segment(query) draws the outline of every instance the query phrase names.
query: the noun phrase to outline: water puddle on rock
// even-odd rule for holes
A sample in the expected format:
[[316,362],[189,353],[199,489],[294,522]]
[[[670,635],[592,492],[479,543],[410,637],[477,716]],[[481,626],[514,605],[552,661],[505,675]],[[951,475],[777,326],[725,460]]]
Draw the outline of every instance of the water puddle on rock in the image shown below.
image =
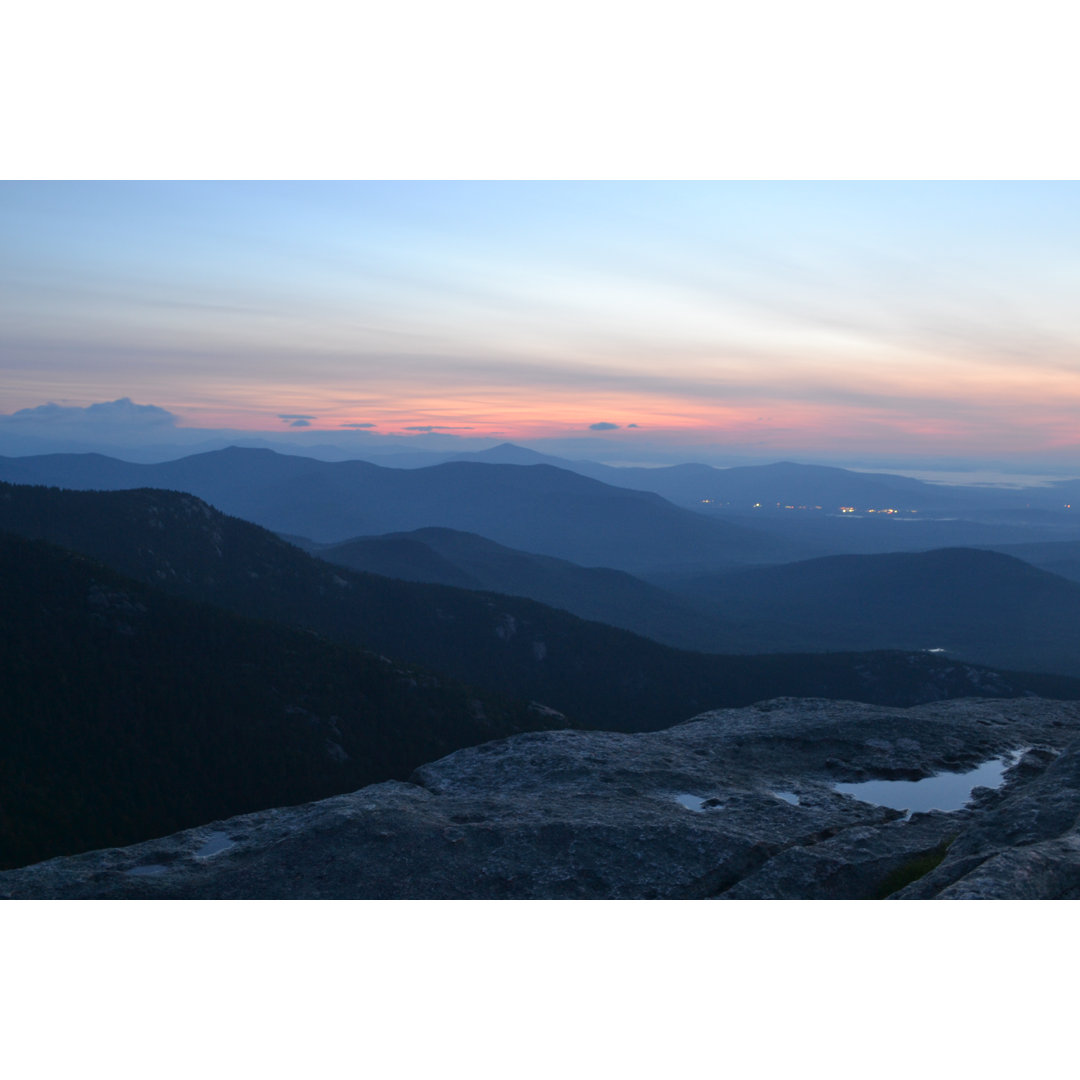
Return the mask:
[[197,858],[205,858],[219,853],[235,846],[226,832],[212,832],[207,835],[205,843],[193,854]]
[[771,791],[770,794],[774,797],[796,806],[800,805],[799,796],[793,792],[785,791]]
[[675,794],[675,799],[680,805],[689,810],[697,812],[705,812],[709,810],[721,808],[722,805],[718,799],[712,798],[704,798],[689,794]]
[[852,784],[838,784],[833,787],[836,792],[851,795],[860,801],[874,805],[911,812],[925,812],[930,810],[951,811],[961,809],[968,801],[975,787],[997,788],[1001,784],[1004,772],[1026,752],[1026,748],[990,760],[965,773],[943,773],[916,781],[898,781],[874,780]]
[[161,864],[146,864],[127,869],[124,873],[135,876],[148,876],[161,874],[166,872],[167,867]]

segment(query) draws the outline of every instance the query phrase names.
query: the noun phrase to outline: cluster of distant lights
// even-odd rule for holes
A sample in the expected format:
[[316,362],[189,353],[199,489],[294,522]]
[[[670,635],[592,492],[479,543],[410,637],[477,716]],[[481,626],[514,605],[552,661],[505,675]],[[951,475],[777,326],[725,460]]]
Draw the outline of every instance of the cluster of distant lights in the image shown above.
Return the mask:
[[[842,515],[855,514],[862,512],[872,514],[896,515],[904,513],[916,515],[919,511],[915,509],[904,510],[890,507],[882,508],[867,508],[864,512],[853,506],[841,506],[837,508]],[[811,510],[820,511],[824,508],[820,505],[805,505],[783,504],[777,501],[774,508],[785,510]],[[712,504],[715,500],[708,498],[703,498],[699,501],[703,504]],[[751,508],[758,509],[763,508],[763,503],[755,502]],[[1063,504],[1063,509],[1071,509],[1071,504]],[[731,502],[717,504],[723,506],[730,506]]]
[[[896,508],[868,508],[865,513],[878,513],[890,515],[901,513],[902,511]],[[852,507],[840,507],[841,514],[851,514],[856,512],[856,508]],[[916,514],[917,510],[912,509],[905,512]]]
[[[918,514],[919,510],[913,509],[904,510],[892,507],[872,507],[861,511],[853,506],[840,506],[836,508],[841,515],[856,515],[861,513],[890,515],[909,514]],[[774,505],[777,510],[822,511],[823,507],[819,505],[805,505],[783,504],[777,501]],[[715,504],[722,507],[734,505],[730,502],[720,502],[711,498],[702,498],[699,503],[707,505]],[[751,508],[755,510],[762,509],[764,505],[760,502],[755,502]],[[1072,509],[1071,504],[1063,504],[1063,508],[1067,510]]]
[[[824,509],[821,505],[806,505],[784,504],[776,502],[774,508],[783,510],[820,511]],[[863,512],[872,514],[876,513],[888,515],[894,515],[904,513],[918,514],[918,510],[913,509],[904,511],[899,508],[868,508]],[[841,506],[837,508],[841,514],[855,514],[859,512],[857,508],[852,506]],[[703,504],[711,504],[715,501],[710,498],[703,498],[699,501]],[[763,504],[756,501],[751,508],[756,509],[763,509]],[[731,503],[720,503],[722,507]]]

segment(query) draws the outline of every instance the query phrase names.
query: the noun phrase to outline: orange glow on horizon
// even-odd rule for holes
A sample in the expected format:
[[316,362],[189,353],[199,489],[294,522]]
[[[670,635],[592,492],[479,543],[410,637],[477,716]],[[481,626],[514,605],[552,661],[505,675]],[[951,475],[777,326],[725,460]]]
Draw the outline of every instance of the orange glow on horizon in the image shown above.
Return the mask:
[[[293,394],[279,410],[247,402],[235,408],[202,405],[176,406],[183,427],[231,428],[239,431],[335,435],[354,430],[381,436],[408,436],[427,433],[513,441],[590,436],[693,446],[751,445],[770,452],[804,454],[816,451],[870,452],[888,447],[901,452],[980,453],[1026,452],[1080,445],[1068,404],[1004,407],[988,418],[985,410],[943,409],[938,415],[854,404],[786,401],[728,404],[627,394],[597,399],[594,395],[495,393],[475,401],[428,398],[358,404],[341,400],[319,403],[310,391],[300,405]],[[310,418],[299,427],[281,416]],[[614,424],[615,428],[593,429],[595,424]]]

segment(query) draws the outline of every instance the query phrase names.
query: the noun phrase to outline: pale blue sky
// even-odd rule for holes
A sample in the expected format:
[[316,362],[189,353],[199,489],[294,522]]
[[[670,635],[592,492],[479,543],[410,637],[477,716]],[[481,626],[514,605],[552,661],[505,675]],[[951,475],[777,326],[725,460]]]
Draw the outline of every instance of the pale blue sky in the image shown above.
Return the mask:
[[618,424],[620,436],[715,447],[758,446],[785,454],[927,454],[1057,459],[1076,450],[1073,417],[1080,402],[1080,186],[1075,183],[581,182],[7,183],[0,185],[2,414],[54,401],[78,407],[123,397],[169,409],[186,425],[274,429],[281,414],[311,415],[314,428],[369,423],[385,435],[421,424],[522,439],[573,435],[600,421]]

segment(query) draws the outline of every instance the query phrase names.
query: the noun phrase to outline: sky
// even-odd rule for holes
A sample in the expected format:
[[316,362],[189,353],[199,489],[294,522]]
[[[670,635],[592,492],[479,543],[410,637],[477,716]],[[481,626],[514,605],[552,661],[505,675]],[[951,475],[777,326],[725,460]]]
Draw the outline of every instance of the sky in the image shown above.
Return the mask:
[[1080,184],[1072,181],[455,181],[2,182],[0,193],[0,434],[88,430],[104,439],[188,440],[223,429],[359,446],[482,445],[508,440],[575,456],[640,463],[793,459],[870,466],[992,468],[1075,473],[1080,447]]

